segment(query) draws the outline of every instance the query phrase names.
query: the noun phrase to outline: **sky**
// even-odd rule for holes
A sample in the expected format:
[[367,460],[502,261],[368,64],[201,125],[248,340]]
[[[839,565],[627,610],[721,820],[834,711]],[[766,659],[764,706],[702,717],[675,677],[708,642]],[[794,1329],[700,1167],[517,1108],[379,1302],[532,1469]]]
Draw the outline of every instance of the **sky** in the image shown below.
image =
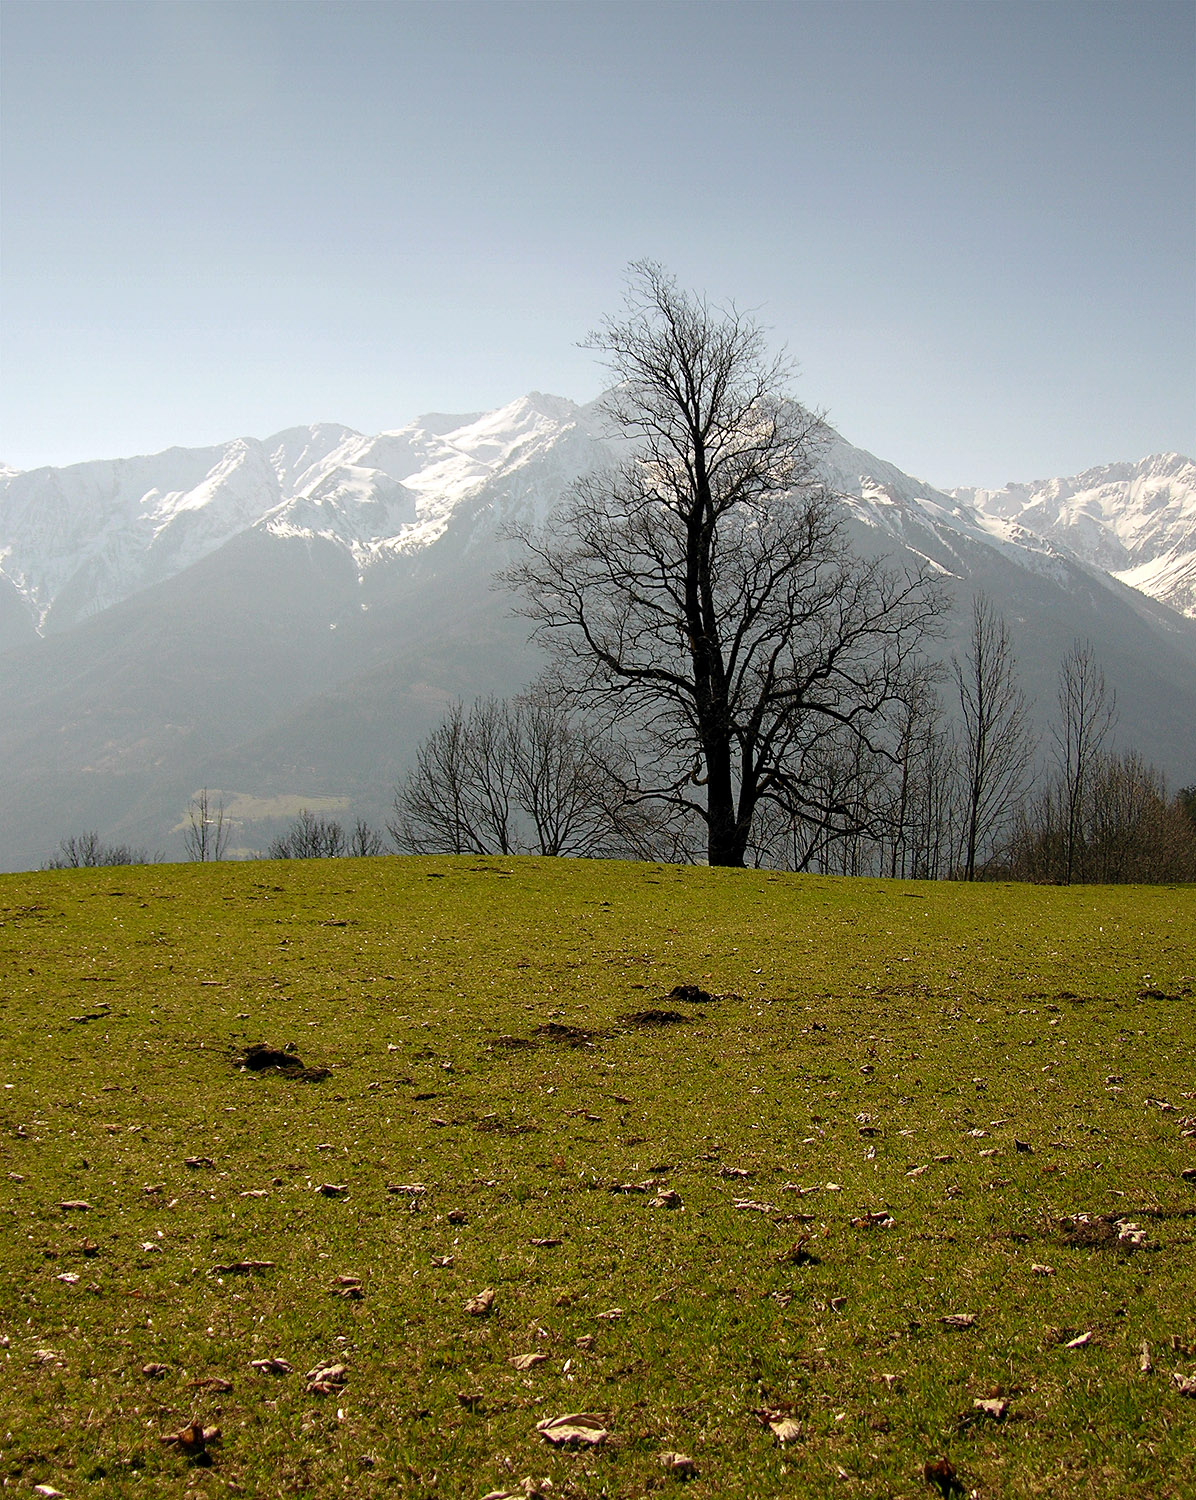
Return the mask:
[[793,391],[852,441],[933,485],[1004,485],[1173,450],[1196,454],[1196,2],[1176,0],[418,0],[3,0],[0,29],[0,461],[22,468],[202,445],[324,420],[376,433],[425,413],[487,411],[534,389],[588,401],[603,389],[607,373],[580,340],[621,303],[627,264],[646,257],[664,264],[684,287],[752,312],[798,365]]

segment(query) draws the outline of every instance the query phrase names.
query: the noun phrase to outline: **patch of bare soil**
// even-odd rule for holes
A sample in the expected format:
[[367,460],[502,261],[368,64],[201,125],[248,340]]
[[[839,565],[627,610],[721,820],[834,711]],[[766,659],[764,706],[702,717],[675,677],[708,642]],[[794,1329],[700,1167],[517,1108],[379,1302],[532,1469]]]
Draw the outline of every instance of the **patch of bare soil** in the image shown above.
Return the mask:
[[555,1022],[549,1022],[536,1027],[535,1034],[546,1040],[576,1047],[594,1045],[595,1034],[584,1029]]
[[242,1056],[236,1059],[236,1067],[255,1073],[275,1072],[300,1081],[310,1082],[319,1081],[331,1075],[327,1067],[307,1067],[295,1051],[273,1048],[260,1043],[249,1046]]
[[674,987],[665,998],[671,1000],[692,1004],[702,1004],[723,1001],[740,1001],[743,997],[734,993],[724,993],[718,994],[707,991],[696,985],[690,984],[681,984]]

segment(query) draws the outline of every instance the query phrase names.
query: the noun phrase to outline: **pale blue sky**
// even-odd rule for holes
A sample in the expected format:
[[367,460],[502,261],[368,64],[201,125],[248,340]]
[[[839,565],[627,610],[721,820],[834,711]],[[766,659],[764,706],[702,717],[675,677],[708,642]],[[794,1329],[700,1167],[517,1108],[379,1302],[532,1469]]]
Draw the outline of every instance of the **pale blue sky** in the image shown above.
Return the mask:
[[790,2],[369,0],[3,0],[2,460],[23,467],[195,445],[322,420],[376,432],[431,410],[480,411],[537,388],[586,401],[604,384],[594,356],[575,345],[619,300],[625,263],[647,255],[665,263],[685,285],[754,309],[801,366],[797,392],[852,440],[938,486],[1038,478],[1196,444],[1196,5],[1182,0],[794,0]]

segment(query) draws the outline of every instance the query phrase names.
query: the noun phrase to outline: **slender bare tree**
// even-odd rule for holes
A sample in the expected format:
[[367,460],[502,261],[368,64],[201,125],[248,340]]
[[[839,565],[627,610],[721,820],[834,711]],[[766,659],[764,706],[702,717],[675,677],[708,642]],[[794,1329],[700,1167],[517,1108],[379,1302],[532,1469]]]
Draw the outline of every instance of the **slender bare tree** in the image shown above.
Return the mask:
[[846,541],[839,509],[816,475],[826,430],[821,419],[786,396],[787,365],[769,356],[760,326],[731,307],[720,311],[683,292],[657,264],[632,266],[625,315],[608,320],[588,344],[604,353],[618,383],[608,399],[609,415],[632,447],[626,463],[582,482],[543,532],[523,534],[525,555],[506,575],[555,660],[557,686],[623,734],[636,756],[625,790],[631,800],[653,800],[704,825],[707,858],[715,865],[743,865],[757,808],[769,799],[790,814],[849,819],[851,809],[826,807],[800,768],[821,739],[831,733],[857,738],[866,754],[881,744],[884,717],[900,699],[921,641],[940,608],[934,589],[922,575],[899,575],[853,554]]
[[226,852],[231,829],[227,820],[223,795],[214,801],[208,789],[204,787],[192,797],[188,805],[188,821],[183,831],[186,851],[189,859],[205,862],[221,860]]
[[1037,741],[1030,725],[1027,699],[1018,685],[1016,660],[1005,622],[984,594],[974,595],[970,636],[964,655],[953,660],[953,677],[958,694],[961,719],[959,746],[964,804],[962,871],[964,880],[975,880],[978,864],[1000,847],[1010,819],[1028,787]]
[[1058,692],[1059,720],[1052,729],[1061,784],[1062,811],[1063,865],[1062,877],[1067,885],[1081,876],[1079,868],[1084,848],[1084,811],[1088,789],[1101,755],[1115,725],[1117,716],[1115,694],[1109,689],[1090,641],[1076,641],[1065,656],[1060,669]]
[[386,842],[383,834],[368,823],[365,819],[357,817],[351,831],[347,836],[346,856],[359,858],[380,856],[386,852]]

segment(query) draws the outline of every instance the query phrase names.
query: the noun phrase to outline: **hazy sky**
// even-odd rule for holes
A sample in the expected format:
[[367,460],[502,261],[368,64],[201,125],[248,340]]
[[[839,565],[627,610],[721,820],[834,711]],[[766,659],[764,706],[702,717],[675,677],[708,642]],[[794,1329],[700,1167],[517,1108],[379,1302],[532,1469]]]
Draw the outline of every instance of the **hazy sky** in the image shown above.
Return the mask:
[[685,285],[754,310],[801,366],[796,391],[852,440],[938,486],[1041,477],[1196,444],[1196,8],[1191,0],[720,0],[487,0],[146,0],[3,0],[2,460],[20,467],[197,445],[324,420],[374,432],[427,412],[484,410],[536,388],[587,401],[603,387],[603,370],[576,342],[620,301],[624,266],[640,256],[661,260]]

